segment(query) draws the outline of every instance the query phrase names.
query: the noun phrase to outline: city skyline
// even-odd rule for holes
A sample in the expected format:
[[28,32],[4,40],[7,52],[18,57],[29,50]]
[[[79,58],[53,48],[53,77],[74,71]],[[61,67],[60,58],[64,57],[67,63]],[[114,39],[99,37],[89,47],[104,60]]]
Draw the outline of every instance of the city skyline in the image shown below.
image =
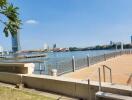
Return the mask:
[[[19,1],[15,0],[8,0],[18,6],[20,9],[20,16],[22,20],[23,23],[22,28],[20,31],[20,37],[21,45],[22,49],[33,49],[42,48],[44,43],[46,43],[51,46],[55,43],[56,43],[58,47],[85,47],[105,44],[109,44],[109,41],[113,41],[117,42],[120,41],[126,43],[130,43],[130,37],[132,34],[132,15],[131,10],[132,12],[131,0],[125,0],[127,1],[121,0],[110,0],[112,1],[100,0],[101,1],[95,0],[90,1],[84,0],[55,0],[57,1],[49,0],[41,0],[38,2],[37,0],[31,1],[33,0],[25,0]],[[0,31],[2,35],[0,38],[0,45],[1,45],[8,50],[11,50],[11,37],[7,38],[4,37],[4,34],[2,34],[2,29],[0,29]]]

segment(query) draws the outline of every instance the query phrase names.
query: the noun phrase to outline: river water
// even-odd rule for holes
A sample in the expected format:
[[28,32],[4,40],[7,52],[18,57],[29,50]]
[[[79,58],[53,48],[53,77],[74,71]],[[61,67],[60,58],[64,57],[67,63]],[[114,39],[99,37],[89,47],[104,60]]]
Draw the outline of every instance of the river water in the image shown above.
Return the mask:
[[[41,70],[45,70],[45,72],[43,72],[48,74],[49,70],[54,69],[62,69],[60,70],[64,69],[64,71],[67,66],[67,70],[66,68],[67,71],[69,67],[70,70],[72,66],[71,62],[72,60],[73,55],[76,60],[79,59],[86,59],[88,55],[89,57],[101,55],[113,52],[116,50],[91,50],[87,51],[81,51],[65,52],[52,52],[46,53],[47,56],[43,58],[39,58],[39,60],[44,61],[44,64],[42,64],[42,68],[40,68]],[[37,65],[37,63],[35,69],[38,70],[39,70],[39,67],[41,65]],[[36,70],[36,73],[39,73],[39,71],[37,72]],[[85,61],[84,63],[86,63]]]
[[[35,63],[35,74],[39,74],[41,72],[38,70],[42,70],[44,74],[48,74],[51,69],[60,69],[60,67],[63,67],[64,70],[68,70],[69,67],[69,70],[72,66],[71,62],[72,60],[73,55],[75,59],[82,59],[87,58],[88,55],[89,57],[101,55],[113,52],[116,50],[90,50],[88,51],[80,51],[64,52],[55,52],[41,53],[37,53],[19,54],[22,55],[31,55],[46,54],[46,57],[30,58],[23,59],[19,59],[7,61],[4,62],[28,62],[26,61],[30,62],[30,61]],[[41,61],[41,63],[35,62],[36,61]],[[2,60],[0,61],[1,63],[2,61]],[[68,69],[65,69],[66,68]]]
[[87,51],[80,51],[66,52],[51,52],[47,53],[47,57],[45,58],[44,59],[49,62],[53,61],[57,61],[55,60],[59,61],[60,59],[60,61],[64,59],[72,59],[73,55],[75,58],[83,58],[87,56],[91,57],[92,56],[96,56],[105,54],[110,53],[115,51],[113,50],[91,50]]

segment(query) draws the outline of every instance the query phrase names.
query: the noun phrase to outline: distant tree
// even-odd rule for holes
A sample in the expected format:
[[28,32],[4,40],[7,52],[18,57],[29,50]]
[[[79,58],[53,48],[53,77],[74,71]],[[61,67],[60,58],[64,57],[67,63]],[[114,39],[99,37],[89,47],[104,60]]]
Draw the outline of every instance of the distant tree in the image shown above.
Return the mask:
[[70,47],[69,50],[72,51],[79,51],[80,49],[76,47]]
[[1,19],[0,17],[0,21],[4,26],[4,27],[3,31],[6,37],[10,36],[9,35],[10,33],[13,38],[16,34],[17,34],[19,29],[20,29],[21,20],[19,18],[18,8],[19,9],[18,7],[14,7],[12,3],[11,5],[7,0],[0,0],[0,14],[2,17]]

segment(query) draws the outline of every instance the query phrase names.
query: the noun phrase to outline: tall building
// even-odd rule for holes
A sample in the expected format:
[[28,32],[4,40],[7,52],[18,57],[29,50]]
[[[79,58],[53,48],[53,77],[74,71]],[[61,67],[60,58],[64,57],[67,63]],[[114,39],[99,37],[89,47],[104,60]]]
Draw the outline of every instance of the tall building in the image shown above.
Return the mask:
[[110,45],[113,45],[113,41],[110,41]]
[[132,43],[132,35],[131,37],[131,45]]
[[54,44],[53,47],[54,50],[56,48],[56,44]]
[[20,34],[18,33],[13,37],[12,38],[12,51],[15,52],[19,51],[21,49],[20,46],[20,36],[19,38]]
[[44,50],[48,50],[48,44],[46,42],[44,45]]

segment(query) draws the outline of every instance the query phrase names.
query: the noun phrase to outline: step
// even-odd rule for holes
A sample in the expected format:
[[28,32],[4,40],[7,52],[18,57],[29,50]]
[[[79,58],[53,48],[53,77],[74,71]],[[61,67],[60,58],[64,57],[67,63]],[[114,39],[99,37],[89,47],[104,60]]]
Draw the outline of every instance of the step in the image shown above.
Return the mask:
[[[96,93],[96,98],[97,98],[97,100],[98,100],[98,98],[102,98],[101,100],[103,99],[103,100],[105,100],[105,99],[107,100],[110,99],[110,100],[132,100],[132,97],[128,96],[119,95],[119,94],[113,94],[113,93],[102,92],[100,91]],[[104,99],[103,98],[104,98]]]

